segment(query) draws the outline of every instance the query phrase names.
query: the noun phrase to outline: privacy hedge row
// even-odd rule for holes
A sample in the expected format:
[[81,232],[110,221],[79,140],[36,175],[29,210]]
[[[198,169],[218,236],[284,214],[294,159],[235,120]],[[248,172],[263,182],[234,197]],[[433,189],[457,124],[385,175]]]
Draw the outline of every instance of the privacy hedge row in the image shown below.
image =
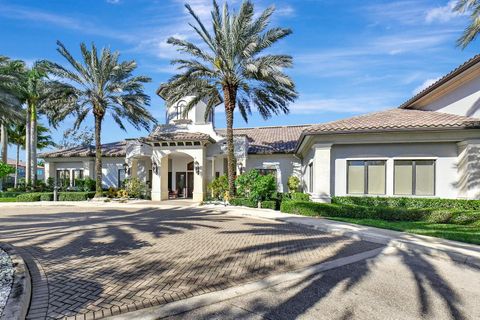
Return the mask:
[[256,202],[250,199],[244,198],[234,198],[229,201],[230,205],[237,206],[244,206],[253,208],[257,208],[257,206],[258,206]]
[[19,195],[23,194],[23,192],[12,192],[8,191],[6,192],[0,192],[0,198],[14,198],[18,196]]
[[295,201],[309,201],[310,199],[310,198],[309,194],[302,193],[298,192],[295,192],[291,194],[291,199]]
[[273,200],[268,200],[270,201],[262,201],[261,204],[261,208],[268,209],[276,210],[277,208],[277,201]]
[[480,212],[476,211],[454,209],[442,208],[438,209],[424,208],[398,208],[374,206],[365,206],[331,203],[332,204],[300,201],[282,201],[281,208],[282,212],[311,216],[338,217],[364,219],[377,219],[389,221],[425,221],[433,223],[444,223],[461,224],[480,223]]
[[[95,192],[59,192],[58,197],[58,201],[84,201],[92,198],[95,196]],[[53,201],[53,193],[49,192],[47,193],[25,193],[21,194],[16,197],[17,202],[24,202],[47,201]]]
[[391,197],[332,197],[332,203],[336,204],[365,206],[407,208],[439,208],[465,210],[480,210],[480,200],[466,200],[448,199],[426,198]]

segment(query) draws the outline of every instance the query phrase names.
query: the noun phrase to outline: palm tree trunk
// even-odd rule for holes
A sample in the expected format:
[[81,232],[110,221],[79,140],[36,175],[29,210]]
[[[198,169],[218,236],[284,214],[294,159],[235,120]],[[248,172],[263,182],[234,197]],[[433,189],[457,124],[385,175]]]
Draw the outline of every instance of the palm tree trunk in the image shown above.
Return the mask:
[[31,179],[33,188],[36,188],[37,176],[37,113],[36,104],[34,103],[32,104],[31,117],[31,129],[30,127],[31,133],[30,143],[31,145]]
[[14,188],[17,188],[18,186],[18,175],[19,159],[20,145],[18,144],[15,146],[17,147],[16,152],[16,156],[15,173],[14,184]]
[[95,197],[103,197],[102,190],[102,161],[101,138],[101,132],[102,120],[102,116],[95,114],[95,146],[96,150],[95,155],[95,161],[96,183],[96,192]]
[[0,126],[1,138],[1,155],[2,153],[1,160],[2,162],[7,163],[8,159],[7,153],[8,151],[8,136],[7,132],[6,125],[2,122]]
[[227,165],[228,169],[227,171],[228,177],[229,195],[234,197],[235,193],[235,177],[236,169],[234,149],[233,129],[234,111],[235,107],[236,99],[237,88],[233,86],[224,86],[223,90],[224,94],[227,128]]
[[31,135],[31,125],[30,121],[31,115],[31,109],[30,102],[27,106],[26,113],[26,125],[25,146],[25,160],[26,164],[25,173],[25,182],[27,187],[29,186],[31,179],[31,145],[30,141]]

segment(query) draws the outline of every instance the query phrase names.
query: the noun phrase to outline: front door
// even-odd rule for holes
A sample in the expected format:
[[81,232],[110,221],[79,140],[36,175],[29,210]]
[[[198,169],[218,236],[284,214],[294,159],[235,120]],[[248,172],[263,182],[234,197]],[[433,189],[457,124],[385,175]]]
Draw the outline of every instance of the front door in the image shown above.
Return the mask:
[[176,172],[176,186],[177,194],[179,198],[186,198],[187,182],[186,172]]
[[194,180],[194,176],[193,172],[188,172],[187,175],[187,197],[189,198],[193,198],[193,190]]

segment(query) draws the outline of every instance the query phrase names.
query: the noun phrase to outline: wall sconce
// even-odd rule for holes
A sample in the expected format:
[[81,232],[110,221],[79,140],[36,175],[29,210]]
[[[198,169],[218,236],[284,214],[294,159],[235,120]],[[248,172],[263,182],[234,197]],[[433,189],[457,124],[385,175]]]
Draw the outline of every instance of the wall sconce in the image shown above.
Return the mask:
[[243,174],[245,169],[245,168],[242,163],[243,162],[238,162],[237,165],[238,170],[240,174]]
[[129,175],[130,175],[130,168],[128,164],[129,163],[124,163],[123,166],[124,169],[126,174]]
[[200,174],[200,166],[198,161],[195,161],[194,164],[195,171],[197,175]]
[[152,166],[152,170],[157,176],[158,174],[159,169],[157,163],[155,162],[153,162]]

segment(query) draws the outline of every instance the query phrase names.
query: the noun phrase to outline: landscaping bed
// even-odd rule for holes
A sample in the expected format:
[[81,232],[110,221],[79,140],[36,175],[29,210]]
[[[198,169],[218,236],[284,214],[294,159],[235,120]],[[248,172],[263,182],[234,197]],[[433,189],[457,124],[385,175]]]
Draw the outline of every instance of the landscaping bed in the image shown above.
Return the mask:
[[[398,200],[404,198],[394,198],[397,203],[395,207],[384,206],[388,200],[372,198],[368,199],[360,198],[349,201],[336,198],[332,204],[303,201],[283,201],[281,207],[282,212],[318,217],[322,217],[359,224],[438,237],[477,244],[480,244],[480,211],[473,209],[477,205],[476,201],[432,199],[416,199],[411,202],[406,201],[402,202]],[[434,200],[436,207],[427,208],[425,203],[421,206],[422,200],[427,203]],[[408,203],[416,203],[410,207]],[[361,203],[361,205],[351,203]]]
[[0,248],[0,316],[1,316],[10,294],[13,282],[14,271],[13,267],[12,262],[8,254]]

